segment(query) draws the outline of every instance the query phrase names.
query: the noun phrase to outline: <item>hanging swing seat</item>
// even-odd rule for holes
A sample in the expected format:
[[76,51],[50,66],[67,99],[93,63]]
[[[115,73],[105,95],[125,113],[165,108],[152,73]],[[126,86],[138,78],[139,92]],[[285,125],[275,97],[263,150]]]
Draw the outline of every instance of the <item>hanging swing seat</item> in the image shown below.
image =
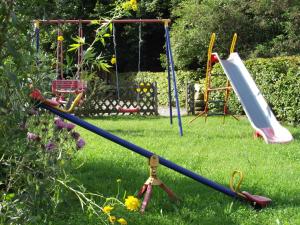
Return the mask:
[[56,80],[52,81],[52,87],[51,85],[52,93],[53,93],[57,95],[60,94],[64,94],[73,93],[78,94],[84,92],[87,88],[87,82],[82,80],[66,80],[60,79],[62,80]]
[[126,113],[136,113],[140,112],[140,107],[130,108],[126,108],[119,106],[118,106],[115,108],[119,111],[117,112]]

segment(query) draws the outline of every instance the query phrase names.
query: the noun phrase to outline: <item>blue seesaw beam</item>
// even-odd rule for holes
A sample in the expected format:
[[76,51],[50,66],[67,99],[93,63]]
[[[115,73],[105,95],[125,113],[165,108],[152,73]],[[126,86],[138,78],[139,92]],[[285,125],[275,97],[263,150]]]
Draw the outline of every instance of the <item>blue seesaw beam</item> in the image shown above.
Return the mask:
[[[112,134],[81,119],[75,116],[59,111],[44,104],[40,104],[39,106],[50,111],[51,112],[71,122],[105,138],[122,146],[126,148],[147,158],[151,158],[150,157],[155,154],[151,152],[121,138]],[[191,178],[218,191],[232,197],[239,197],[237,193],[232,191],[232,190],[210,180],[195,173],[176,164],[166,159],[159,156],[159,163],[181,174]]]

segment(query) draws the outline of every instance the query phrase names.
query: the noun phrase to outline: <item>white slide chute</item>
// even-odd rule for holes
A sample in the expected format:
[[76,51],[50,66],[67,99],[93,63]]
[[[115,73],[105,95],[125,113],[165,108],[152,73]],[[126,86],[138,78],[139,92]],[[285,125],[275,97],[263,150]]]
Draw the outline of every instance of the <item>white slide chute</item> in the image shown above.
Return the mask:
[[232,87],[239,99],[248,118],[256,133],[263,137],[266,143],[285,143],[289,142],[293,140],[291,133],[278,122],[271,109],[245,66],[238,54],[235,52],[230,54],[229,58],[225,60],[220,59],[217,53],[214,53],[217,57],[224,71],[231,83]]

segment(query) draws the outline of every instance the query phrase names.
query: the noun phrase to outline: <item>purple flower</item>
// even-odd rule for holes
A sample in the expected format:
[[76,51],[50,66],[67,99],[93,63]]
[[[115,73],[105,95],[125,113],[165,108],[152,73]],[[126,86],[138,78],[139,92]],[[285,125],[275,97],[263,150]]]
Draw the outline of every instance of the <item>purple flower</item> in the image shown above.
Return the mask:
[[79,149],[83,148],[86,143],[85,142],[82,138],[79,138],[76,143],[77,149]]
[[56,148],[56,146],[53,142],[49,141],[45,146],[45,148],[47,151],[51,151]]
[[69,131],[73,130],[75,127],[75,125],[71,123],[65,123],[65,128]]
[[65,128],[65,124],[63,120],[59,118],[57,119],[55,119],[54,123],[56,126],[56,128],[60,129],[60,130],[64,128]]
[[74,130],[71,134],[72,137],[76,140],[78,140],[80,136],[81,135],[77,132],[74,132]]
[[34,108],[31,108],[28,112],[29,115],[38,115],[38,110]]
[[27,132],[27,140],[30,141],[40,141],[41,139],[39,136],[33,133]]

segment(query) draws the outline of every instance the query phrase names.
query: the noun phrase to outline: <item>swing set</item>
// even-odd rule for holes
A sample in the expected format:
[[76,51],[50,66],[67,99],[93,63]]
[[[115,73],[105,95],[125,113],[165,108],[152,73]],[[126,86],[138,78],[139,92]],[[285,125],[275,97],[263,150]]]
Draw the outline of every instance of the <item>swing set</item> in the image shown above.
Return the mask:
[[[83,33],[82,24],[91,24],[96,20],[86,20],[34,20],[36,39],[36,48],[39,53],[39,44],[40,24],[51,25],[58,25],[57,48],[57,62],[56,67],[57,79],[52,82],[52,92],[55,94],[58,104],[66,102],[63,99],[66,94],[79,94],[83,95],[87,87],[87,82],[80,79],[81,71],[81,66],[77,66],[76,79],[71,80],[67,80],[64,78],[63,67],[63,36],[61,28],[61,25],[66,24],[73,24],[78,25],[78,36],[83,38]],[[170,40],[169,26],[172,20],[167,19],[124,19],[122,20],[111,20],[113,21],[100,20],[96,21],[99,23],[104,23],[111,22],[113,25],[113,34],[114,50],[116,59],[116,63],[115,67],[116,71],[116,82],[118,99],[120,99],[119,86],[119,81],[117,53],[117,46],[115,33],[116,29],[115,24],[126,24],[139,23],[139,54],[138,71],[140,71],[141,45],[142,41],[141,29],[141,25],[150,23],[153,24],[160,24],[164,25],[166,48],[167,66],[168,92],[169,102],[170,124],[173,125],[172,100],[172,82],[176,107],[178,120],[179,135],[183,136],[181,117],[179,103],[176,80],[176,75]],[[135,113],[141,110],[139,107],[131,108],[126,108],[117,106],[117,111],[124,112]],[[78,50],[77,63],[81,65],[83,58],[83,45]],[[55,107],[59,110],[62,109]]]
[[[181,119],[176,81],[176,75],[174,67],[174,63],[171,48],[169,30],[169,25],[171,21],[168,19],[132,19],[130,20],[120,20],[112,21],[113,25],[113,42],[114,46],[115,66],[116,82],[117,98],[120,103],[120,91],[119,82],[118,59],[117,45],[116,36],[116,28],[115,24],[120,23],[138,23],[139,27],[138,56],[138,72],[142,71],[141,70],[141,55],[142,41],[143,43],[142,36],[142,23],[148,23],[163,24],[165,29],[166,53],[167,60],[168,82],[168,90],[169,104],[170,122],[171,126],[173,124],[172,107],[172,83],[173,81],[174,96],[176,105],[178,120],[179,133],[181,137],[183,135]],[[118,111],[124,113],[128,112],[131,113],[137,113],[142,109],[138,106],[134,108],[125,108],[118,105],[117,108]],[[171,81],[172,78],[172,82]]]
[[[41,100],[45,103],[62,111],[67,112],[72,112],[77,105],[82,101],[84,94],[87,88],[87,82],[80,79],[82,70],[81,65],[83,58],[83,48],[82,44],[78,49],[77,62],[77,69],[75,79],[65,79],[64,74],[64,70],[63,66],[64,56],[63,43],[64,39],[62,30],[60,26],[66,23],[62,20],[57,20],[57,26],[58,24],[57,33],[57,37],[56,60],[56,69],[57,79],[52,81],[51,88],[52,93],[54,94],[55,98],[51,99],[47,99],[43,96],[39,90],[34,91],[37,99]],[[35,20],[34,23],[35,27],[36,45],[36,50],[39,54],[40,44],[40,24],[52,24],[54,23],[47,20]],[[78,22],[78,37],[83,38],[83,34],[82,23]],[[64,105],[70,106],[68,109],[64,108]],[[68,101],[65,100],[69,97]]]
[[[121,106],[120,103],[120,91],[119,78],[118,65],[118,61],[116,34],[116,27],[114,22],[113,24],[113,42],[114,48],[115,68],[116,86],[116,90],[117,94],[118,104],[116,108],[118,112],[125,113],[139,113],[141,109],[139,105],[139,93],[136,89],[137,95],[137,107],[126,108]],[[141,54],[141,45],[142,41],[141,34],[141,27],[142,23],[139,23],[139,49],[138,54],[139,52],[138,59],[138,72],[140,72]]]

